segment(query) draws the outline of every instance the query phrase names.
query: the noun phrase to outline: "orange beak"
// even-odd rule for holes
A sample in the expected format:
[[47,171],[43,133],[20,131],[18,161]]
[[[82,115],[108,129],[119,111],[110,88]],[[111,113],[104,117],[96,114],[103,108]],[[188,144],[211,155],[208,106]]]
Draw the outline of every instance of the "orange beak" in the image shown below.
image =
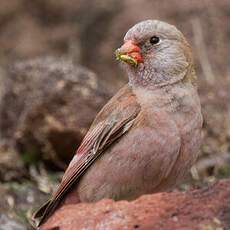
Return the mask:
[[137,63],[143,62],[143,57],[142,59],[141,51],[140,47],[135,44],[134,43],[133,41],[129,40],[128,40],[119,48],[115,51],[116,59],[120,61],[123,61],[136,67],[139,64]]

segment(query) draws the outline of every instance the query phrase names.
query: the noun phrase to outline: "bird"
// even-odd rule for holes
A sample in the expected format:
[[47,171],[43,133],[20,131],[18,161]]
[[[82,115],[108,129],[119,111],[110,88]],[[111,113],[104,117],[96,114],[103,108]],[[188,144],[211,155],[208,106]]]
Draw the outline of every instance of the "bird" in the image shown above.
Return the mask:
[[95,202],[104,198],[119,200],[132,200],[144,194],[148,194],[170,190],[181,182],[197,159],[202,139],[201,131],[203,121],[200,102],[197,90],[197,80],[191,48],[183,34],[173,25],[157,20],[148,19],[140,22],[131,27],[125,35],[123,45],[115,51],[115,55],[128,77],[128,82],[113,96],[101,110],[96,117],[66,170],[58,188],[52,196],[33,216],[33,220],[39,228],[49,217],[63,205],[84,202]]

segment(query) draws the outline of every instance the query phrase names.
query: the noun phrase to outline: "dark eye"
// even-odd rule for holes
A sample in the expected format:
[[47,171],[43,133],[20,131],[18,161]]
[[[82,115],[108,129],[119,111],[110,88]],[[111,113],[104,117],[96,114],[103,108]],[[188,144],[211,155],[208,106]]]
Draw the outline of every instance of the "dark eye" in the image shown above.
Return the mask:
[[150,38],[150,43],[154,45],[155,44],[159,43],[160,39],[159,37],[155,36],[154,36]]

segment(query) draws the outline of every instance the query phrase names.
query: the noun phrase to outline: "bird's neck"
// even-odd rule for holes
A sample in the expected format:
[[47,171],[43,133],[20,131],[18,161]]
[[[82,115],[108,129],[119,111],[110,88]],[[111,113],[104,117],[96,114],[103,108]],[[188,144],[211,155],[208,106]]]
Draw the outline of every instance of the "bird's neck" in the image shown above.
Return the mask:
[[150,88],[146,89],[145,87],[136,86],[132,86],[134,94],[136,95],[138,101],[142,107],[143,108],[152,109],[150,108],[158,109],[156,108],[167,110],[176,110],[180,107],[181,108],[185,105],[184,101],[193,94],[196,90],[192,84],[187,82],[179,82],[177,83],[168,85],[156,88]]
[[195,85],[196,83],[196,76],[193,65],[192,64],[187,66],[183,71],[158,71],[154,69],[147,69],[143,64],[139,66],[137,67],[139,68],[131,68],[127,71],[129,79],[129,84],[133,87],[143,87],[148,90],[155,90],[166,87],[176,84],[180,82],[189,82]]

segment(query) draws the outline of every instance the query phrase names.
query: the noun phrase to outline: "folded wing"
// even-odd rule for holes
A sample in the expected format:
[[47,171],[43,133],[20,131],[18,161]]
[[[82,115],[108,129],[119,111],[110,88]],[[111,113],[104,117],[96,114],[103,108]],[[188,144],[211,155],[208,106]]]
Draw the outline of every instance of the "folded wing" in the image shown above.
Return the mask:
[[80,146],[65,173],[59,187],[55,193],[50,200],[46,203],[34,214],[33,219],[37,226],[41,225],[53,212],[66,194],[79,179],[81,176],[106,149],[113,144],[120,138],[129,130],[138,114],[140,111],[140,107],[136,100],[135,94],[134,96],[130,87],[126,85],[105,105],[99,114],[98,114]]

